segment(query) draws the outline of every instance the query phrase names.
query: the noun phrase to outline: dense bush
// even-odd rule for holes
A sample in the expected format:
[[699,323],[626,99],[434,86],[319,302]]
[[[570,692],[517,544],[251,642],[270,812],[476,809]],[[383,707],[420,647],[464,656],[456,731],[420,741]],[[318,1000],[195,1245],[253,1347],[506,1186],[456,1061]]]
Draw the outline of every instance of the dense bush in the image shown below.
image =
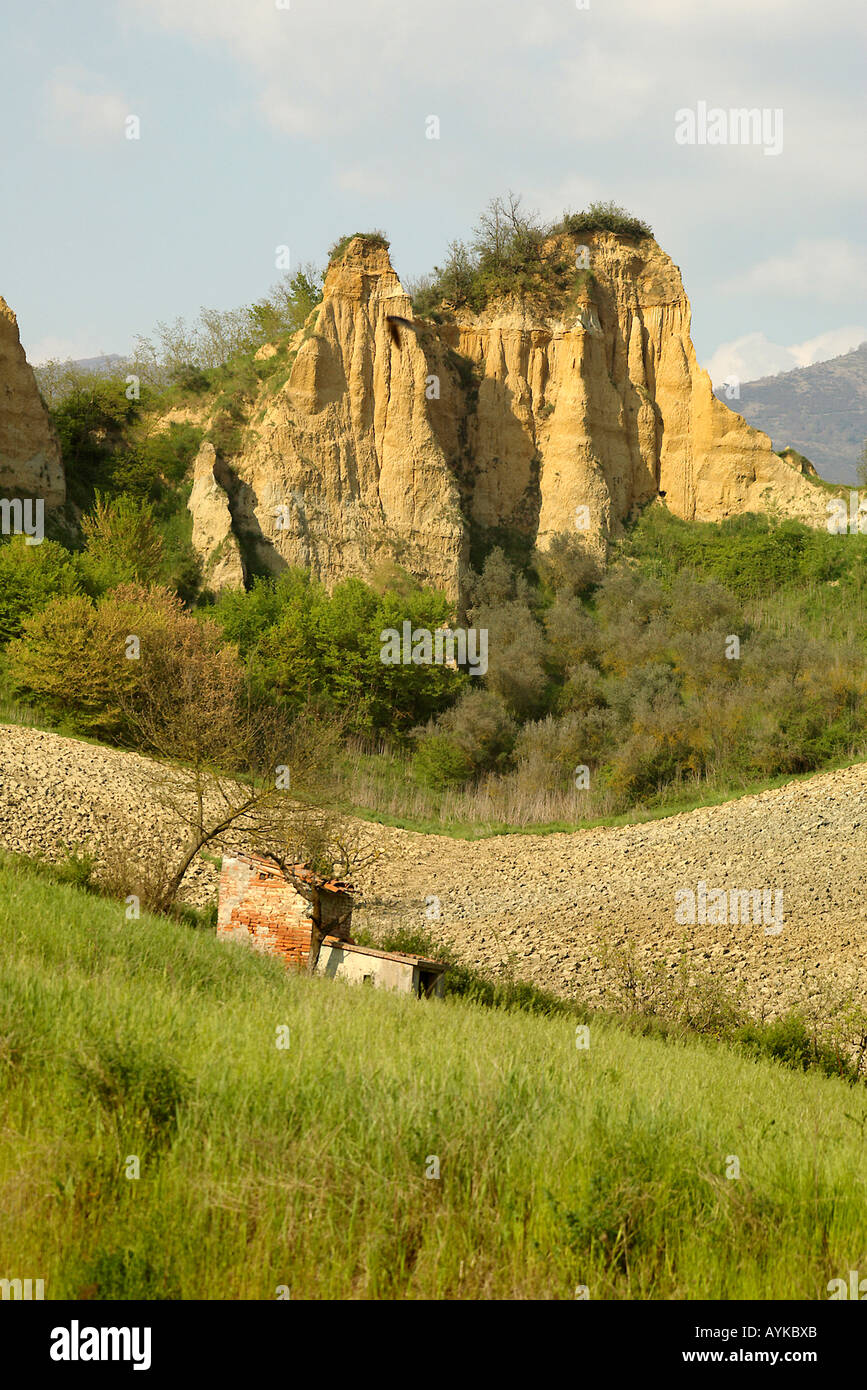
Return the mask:
[[42,610],[53,597],[76,594],[80,587],[77,567],[73,556],[60,544],[47,539],[38,545],[28,545],[24,536],[15,536],[0,545],[0,646],[19,635],[26,620],[32,615]]
[[518,726],[504,702],[492,691],[476,688],[466,691],[454,705],[439,716],[438,720],[426,728],[415,731],[416,743],[414,770],[417,777],[425,786],[440,787],[462,783],[483,771],[492,771],[504,765],[514,743]]
[[542,585],[553,594],[574,596],[589,593],[602,577],[602,565],[600,557],[589,548],[581,537],[562,533],[554,536],[546,549],[534,551],[534,565]]
[[612,202],[593,204],[583,213],[565,213],[557,223],[542,224],[536,215],[523,209],[521,197],[511,192],[504,198],[496,196],[482,213],[470,245],[458,240],[450,242],[446,261],[416,283],[413,300],[417,313],[437,316],[440,309],[466,306],[479,313],[493,299],[513,294],[565,301],[579,290],[585,294],[592,285],[592,272],[578,268],[563,243],[564,238],[578,238],[601,230],[636,240],[653,235],[647,225]]
[[124,448],[125,431],[140,417],[142,402],[127,398],[127,386],[121,378],[94,378],[89,385],[78,385],[52,410],[51,417],[61,445],[69,495],[72,501],[81,506],[88,506],[96,490],[110,488],[118,450]]
[[89,594],[96,595],[104,593],[120,584],[135,582],[147,584],[156,582],[164,564],[164,544],[155,524],[151,506],[125,494],[110,500],[97,492],[93,511],[82,519],[82,529],[85,539],[85,548],[79,565]]
[[793,521],[776,522],[765,515],[749,514],[716,523],[686,523],[659,506],[648,509],[623,546],[626,556],[639,561],[643,572],[669,578],[682,569],[691,569],[708,578],[716,578],[733,596],[742,599],[765,595],[795,584],[821,584],[842,579],[860,587],[867,573],[867,538],[857,535],[837,537],[820,528],[808,527]]
[[178,597],[165,588],[124,585],[95,601],[82,594],[53,599],[25,624],[23,635],[8,645],[7,674],[16,692],[35,698],[52,717],[78,731],[115,740],[129,741],[133,725],[129,717],[148,652],[192,648],[205,667],[209,658],[221,669],[231,652],[221,646],[218,626],[185,613]]
[[331,595],[302,571],[291,571],[276,580],[259,580],[248,593],[224,595],[214,610],[217,621],[248,657],[255,687],[265,699],[271,699],[293,713],[312,700],[342,715],[348,732],[368,737],[387,731],[399,737],[448,706],[464,686],[468,678],[442,664],[383,664],[381,633],[388,628],[401,632],[404,622],[432,632],[452,619],[451,606],[444,595],[415,586],[402,594],[389,590],[382,594],[355,578],[337,585]]
[[328,254],[329,264],[342,259],[348,246],[355,237],[360,237],[388,250],[390,243],[383,231],[377,229],[367,232],[358,232],[340,237],[330,248]]
[[646,222],[631,215],[624,209],[612,201],[598,201],[590,204],[586,210],[580,213],[566,212],[552,230],[558,231],[562,230],[576,236],[599,231],[606,231],[634,239],[652,237],[652,230]]
[[151,433],[118,452],[111,467],[110,482],[112,489],[158,503],[164,498],[168,490],[179,485],[184,479],[195,457],[203,436],[203,431],[192,424],[172,421],[167,428]]

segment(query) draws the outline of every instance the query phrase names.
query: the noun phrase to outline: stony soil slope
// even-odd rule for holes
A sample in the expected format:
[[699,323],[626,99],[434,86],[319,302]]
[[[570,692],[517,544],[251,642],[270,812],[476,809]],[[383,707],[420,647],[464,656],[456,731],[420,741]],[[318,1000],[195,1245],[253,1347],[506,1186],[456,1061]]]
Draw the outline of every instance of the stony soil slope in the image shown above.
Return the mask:
[[[375,928],[393,924],[416,926],[453,945],[466,960],[498,968],[512,955],[519,976],[561,992],[596,997],[605,981],[599,945],[630,940],[645,959],[671,960],[685,940],[694,961],[733,982],[743,980],[755,1005],[773,1013],[790,1003],[807,1001],[820,987],[843,988],[867,978],[867,906],[861,892],[867,833],[867,766],[856,766],[714,807],[634,826],[544,836],[508,835],[474,843],[373,826],[382,847],[381,859],[359,880],[364,895],[355,920]],[[139,835],[154,845],[166,836],[148,796],[145,759],[30,729],[0,726],[0,846],[62,858],[62,843],[75,844],[97,834],[106,812],[119,823],[130,820]],[[675,921],[675,890],[695,887],[700,879],[710,888],[783,890],[782,932],[768,936],[761,924],[683,927]],[[216,888],[213,866],[202,862],[193,873],[186,896],[203,903]],[[426,919],[427,899],[439,898],[440,919]]]

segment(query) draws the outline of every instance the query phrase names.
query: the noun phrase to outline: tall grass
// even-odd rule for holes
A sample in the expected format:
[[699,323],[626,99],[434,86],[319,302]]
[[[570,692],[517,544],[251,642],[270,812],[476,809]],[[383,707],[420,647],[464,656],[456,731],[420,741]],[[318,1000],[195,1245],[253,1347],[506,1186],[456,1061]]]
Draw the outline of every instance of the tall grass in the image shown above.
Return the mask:
[[47,1297],[269,1299],[286,1287],[294,1298],[572,1298],[580,1284],[595,1298],[825,1298],[828,1281],[867,1261],[867,1212],[862,1134],[866,1111],[856,1092],[837,1080],[789,1072],[719,1048],[640,1037],[593,1022],[587,1049],[576,1047],[575,1020],[483,1009],[461,1000],[423,1001],[287,974],[281,964],[160,919],[125,920],[123,907],[7,868],[0,870],[0,1276],[45,1278]]
[[729,768],[701,773],[690,773],[664,787],[650,800],[640,801],[628,811],[616,811],[614,794],[606,787],[579,792],[558,786],[539,786],[525,780],[521,773],[484,775],[476,784],[438,789],[422,786],[414,779],[412,755],[399,748],[383,745],[374,752],[353,744],[343,753],[331,784],[335,803],[352,814],[418,831],[477,838],[520,830],[531,833],[566,831],[598,825],[633,824],[723,802],[739,796],[776,788],[819,772],[845,767],[867,758],[867,744],[857,743],[845,751],[845,755],[805,774],[786,773],[760,779],[735,775]]

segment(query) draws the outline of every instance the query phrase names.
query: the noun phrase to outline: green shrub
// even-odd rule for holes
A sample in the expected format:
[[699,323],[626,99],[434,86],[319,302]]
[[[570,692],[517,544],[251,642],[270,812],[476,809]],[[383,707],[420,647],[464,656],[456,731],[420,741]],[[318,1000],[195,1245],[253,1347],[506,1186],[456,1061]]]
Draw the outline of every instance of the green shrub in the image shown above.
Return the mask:
[[424,588],[380,594],[358,578],[338,584],[330,595],[303,573],[254,586],[251,596],[223,601],[217,609],[229,632],[243,634],[243,643],[251,643],[256,623],[265,615],[275,614],[271,625],[260,633],[249,659],[254,682],[261,695],[296,713],[312,700],[342,715],[348,731],[369,738],[384,730],[399,738],[444,709],[463,690],[467,677],[443,665],[418,663],[383,664],[381,632],[390,629],[402,632],[403,623],[432,632],[452,618],[451,606],[443,594]]
[[647,223],[631,215],[624,209],[612,201],[591,203],[585,211],[578,213],[566,212],[552,230],[563,231],[575,236],[597,231],[607,231],[633,239],[641,239],[653,236],[651,228]]
[[469,780],[474,771],[472,762],[467,753],[454,738],[434,730],[420,735],[413,761],[414,774],[421,784],[438,789],[463,783]]
[[213,444],[218,454],[225,458],[233,457],[241,452],[243,445],[243,429],[236,421],[232,413],[224,411],[217,415],[206,435],[206,439]]
[[70,850],[62,861],[50,866],[51,877],[58,883],[65,883],[77,888],[86,890],[93,888],[93,878],[96,866],[95,856],[91,853],[83,851]]
[[47,539],[38,545],[27,545],[25,536],[15,536],[0,544],[0,645],[4,645],[13,638],[19,636],[27,619],[44,608],[53,597],[76,594],[80,589],[78,570],[73,556],[59,543]]
[[[9,680],[16,691],[34,696],[53,719],[65,720],[77,731],[117,740],[131,738],[129,711],[134,702],[143,664],[150,650],[179,650],[202,667],[201,678],[206,681],[209,662],[216,668],[233,659],[231,651],[221,651],[219,628],[185,613],[179,598],[164,587],[120,586],[95,602],[84,595],[53,599],[44,610],[27,621],[22,637],[9,644],[7,665]],[[130,657],[129,636],[139,639],[139,657]]]
[[543,585],[551,594],[581,595],[590,592],[602,577],[602,563],[600,557],[590,549],[581,537],[560,533],[552,538],[546,549],[534,551],[534,565]]
[[574,301],[576,294],[585,294],[593,282],[592,272],[576,269],[573,256],[566,253],[560,239],[565,235],[580,236],[596,231],[611,231],[634,240],[653,235],[647,224],[631,216],[612,202],[592,204],[584,213],[565,213],[557,223],[545,225],[521,207],[521,197],[510,192],[505,198],[494,197],[481,215],[470,246],[459,240],[450,243],[445,264],[420,283],[417,298],[418,312],[431,314],[438,308],[453,309],[466,306],[478,313],[497,298],[513,294],[561,304]]
[[383,231],[378,229],[368,232],[359,232],[341,237],[330,248],[328,254],[329,265],[342,259],[348,246],[354,238],[360,237],[388,250],[390,243]]
[[52,422],[60,440],[70,500],[82,507],[89,506],[97,489],[109,490],[117,450],[124,445],[125,432],[139,417],[147,396],[143,395],[139,401],[128,399],[126,382],[122,379],[94,379],[92,383],[75,387],[51,412]]
[[503,701],[492,692],[484,689],[476,688],[466,691],[453,706],[440,715],[436,723],[415,731],[416,749],[414,759],[414,773],[423,785],[437,788],[460,784],[486,770],[490,771],[505,765],[517,732],[517,725]]
[[156,526],[151,505],[137,498],[124,495],[110,500],[97,491],[93,510],[81,522],[86,545],[80,564],[83,578],[89,593],[98,596],[121,584],[155,582],[160,575],[165,557],[163,540]]
[[735,1040],[752,1055],[772,1058],[788,1068],[805,1071],[816,1068],[828,1075],[840,1075],[852,1081],[857,1080],[857,1071],[853,1063],[828,1044],[820,1041],[811,1033],[803,1017],[796,1011],[768,1023],[749,1023],[734,1033]]

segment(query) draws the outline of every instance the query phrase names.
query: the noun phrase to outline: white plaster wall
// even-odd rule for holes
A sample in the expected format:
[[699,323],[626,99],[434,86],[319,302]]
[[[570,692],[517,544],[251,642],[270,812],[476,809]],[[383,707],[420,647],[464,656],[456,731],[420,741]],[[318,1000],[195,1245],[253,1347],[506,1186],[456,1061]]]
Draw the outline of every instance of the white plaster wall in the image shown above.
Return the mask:
[[315,973],[362,984],[365,976],[372,976],[373,987],[384,988],[403,993],[413,993],[414,968],[412,964],[367,955],[323,944]]

